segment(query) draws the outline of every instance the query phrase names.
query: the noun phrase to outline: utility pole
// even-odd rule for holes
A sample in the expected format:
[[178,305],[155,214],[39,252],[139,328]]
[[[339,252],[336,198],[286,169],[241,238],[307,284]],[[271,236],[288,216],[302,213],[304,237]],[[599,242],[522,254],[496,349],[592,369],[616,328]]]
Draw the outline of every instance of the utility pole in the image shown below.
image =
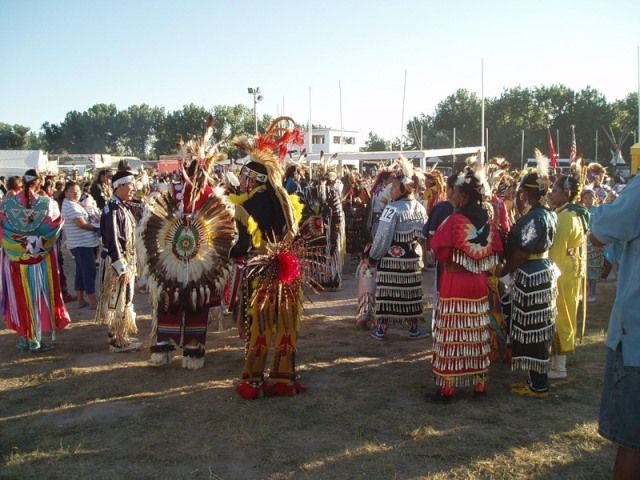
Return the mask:
[[247,90],[249,94],[253,94],[253,107],[254,119],[255,131],[255,135],[258,135],[258,129],[257,108],[257,103],[263,100],[263,96],[260,93],[260,87],[254,87],[256,88],[249,87]]

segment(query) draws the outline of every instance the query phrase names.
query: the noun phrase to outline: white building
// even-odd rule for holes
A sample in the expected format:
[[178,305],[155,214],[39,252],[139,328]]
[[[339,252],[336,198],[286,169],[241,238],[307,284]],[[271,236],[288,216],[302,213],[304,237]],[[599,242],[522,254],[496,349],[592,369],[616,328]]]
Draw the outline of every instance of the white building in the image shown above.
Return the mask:
[[329,155],[336,153],[348,153],[359,152],[361,148],[365,147],[364,143],[361,138],[358,131],[344,130],[327,128],[312,129],[311,136],[311,142],[309,142],[309,131],[304,132],[304,147],[308,153],[320,153],[320,150]]

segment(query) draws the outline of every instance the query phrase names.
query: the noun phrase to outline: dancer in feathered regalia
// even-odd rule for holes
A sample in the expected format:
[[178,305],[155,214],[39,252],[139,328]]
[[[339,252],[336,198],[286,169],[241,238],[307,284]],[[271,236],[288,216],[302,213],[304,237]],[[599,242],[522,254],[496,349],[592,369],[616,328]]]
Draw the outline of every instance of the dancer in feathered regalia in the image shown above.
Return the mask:
[[321,154],[321,170],[312,183],[305,188],[302,195],[304,206],[301,231],[305,234],[316,238],[310,242],[313,247],[324,246],[324,250],[318,260],[327,261],[327,266],[318,264],[319,268],[314,271],[315,278],[323,288],[333,290],[340,289],[342,282],[342,270],[344,262],[345,219],[339,191],[334,188],[337,177],[336,172],[325,163]]
[[56,331],[61,330],[71,322],[62,297],[59,278],[56,243],[64,223],[59,211],[57,203],[48,197],[38,195],[40,180],[37,172],[32,169],[26,171],[23,180],[24,190],[15,195],[6,197],[3,210],[0,214],[3,257],[3,313],[7,327],[15,330],[18,336],[18,348],[35,353],[50,350],[54,345],[43,341],[42,332],[52,332],[52,341]]
[[208,322],[222,314],[220,306],[220,294],[231,269],[229,254],[236,235],[232,209],[220,190],[214,188],[212,177],[212,164],[225,158],[218,150],[218,145],[213,142],[213,117],[208,117],[204,139],[178,144],[182,180],[174,183],[172,192],[164,193],[148,205],[140,226],[139,249],[144,257],[143,263],[148,270],[154,325],[153,333],[154,337],[149,362],[150,366],[163,366],[169,362],[169,354],[178,346],[183,348],[182,367],[196,371],[204,365]]
[[[281,161],[287,152],[289,143],[300,144],[302,137],[299,130],[290,128],[294,120],[282,117],[275,120],[264,134],[252,141],[244,137],[233,141],[251,159],[241,168],[240,183],[241,195],[231,195],[230,199],[237,206],[235,211],[239,235],[238,241],[232,250],[232,257],[245,257],[246,265],[242,270],[241,290],[236,309],[238,325],[245,342],[245,361],[241,381],[237,387],[238,394],[245,399],[257,399],[261,394],[286,396],[305,391],[295,371],[297,335],[302,311],[303,287],[310,269],[305,256],[315,253],[306,247],[304,238],[298,236],[302,205],[295,194],[289,196],[283,186]],[[273,343],[274,348],[272,364],[267,382],[263,377],[267,354]],[[281,122],[287,122],[287,128],[277,128]]]
[[346,177],[346,190],[344,193],[342,202],[345,219],[346,241],[346,253],[353,255],[361,255],[365,245],[371,241],[370,233],[367,228],[367,221],[371,200],[368,190],[362,184],[362,179],[360,175],[357,171],[350,171]]

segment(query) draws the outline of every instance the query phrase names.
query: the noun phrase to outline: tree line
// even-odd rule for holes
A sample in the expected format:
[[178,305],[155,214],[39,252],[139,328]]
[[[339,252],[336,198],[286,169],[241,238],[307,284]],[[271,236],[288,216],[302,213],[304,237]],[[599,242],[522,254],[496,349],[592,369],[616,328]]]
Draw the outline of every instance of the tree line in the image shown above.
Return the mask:
[[[610,150],[615,148],[607,136],[613,132],[616,141],[620,142],[626,137],[620,146],[623,154],[628,160],[629,148],[634,143],[638,121],[638,99],[636,93],[631,93],[621,100],[607,102],[605,96],[597,90],[589,87],[577,92],[563,85],[553,85],[549,87],[526,88],[518,87],[505,89],[497,98],[485,98],[485,128],[489,130],[485,138],[490,156],[503,156],[517,165],[521,160],[522,134],[524,130],[524,158],[532,157],[534,148],[547,152],[547,129],[551,130],[554,146],[563,158],[569,157],[571,141],[571,125],[575,126],[577,153],[587,159],[595,159],[596,149],[596,131],[598,131],[598,160],[606,163],[611,157]],[[409,120],[406,125],[403,146],[405,150],[448,148],[453,146],[455,128],[455,147],[461,147],[481,145],[481,99],[474,93],[464,89],[460,89],[437,104],[433,114],[429,115],[423,113]],[[370,131],[366,144],[369,151],[399,149],[401,139],[387,140]],[[560,145],[556,145],[557,131],[560,135]]]
[[[253,133],[255,128],[253,110],[241,104],[233,106],[216,106],[211,109],[193,104],[185,105],[181,109],[169,112],[161,107],[154,107],[144,104],[131,106],[124,110],[118,110],[114,104],[96,104],[84,112],[70,111],[59,124],[45,122],[39,132],[32,132],[28,127],[0,123],[0,149],[38,149],[53,153],[101,153],[117,155],[131,155],[146,159],[157,159],[159,155],[175,153],[176,138],[179,134],[186,140],[203,134],[204,124],[208,115],[213,114],[215,119],[214,130],[214,137],[219,139],[242,134]],[[262,132],[272,119],[268,114],[258,118],[258,127]]]
[[[114,104],[97,104],[82,112],[70,111],[59,124],[45,122],[37,133],[24,126],[0,123],[0,149],[39,149],[52,153],[105,153],[117,155],[132,155],[147,159],[156,159],[160,155],[174,153],[177,134],[190,139],[202,134],[204,121],[209,113],[215,116],[215,139],[254,132],[253,109],[243,105],[206,107],[190,104],[174,111],[147,105],[134,105],[119,111]],[[547,127],[556,143],[556,131],[560,131],[560,145],[555,145],[562,157],[568,157],[571,140],[571,125],[574,125],[578,153],[589,159],[595,159],[596,130],[599,134],[598,160],[606,162],[611,156],[609,152],[614,147],[604,133],[611,129],[618,140],[631,132],[621,147],[625,157],[635,139],[635,128],[638,123],[637,96],[633,92],[623,99],[610,102],[597,90],[589,87],[577,92],[563,85],[530,88],[517,87],[505,89],[498,97],[485,99],[485,126],[488,130],[487,146],[491,156],[503,156],[515,163],[520,161],[522,136],[524,130],[524,157],[530,157],[535,147],[547,151]],[[453,146],[455,128],[455,147],[481,145],[481,101],[476,93],[460,89],[439,103],[432,114],[421,113],[407,122],[403,144],[404,150],[417,149],[447,148]],[[369,132],[365,150],[371,151],[400,149],[400,138],[388,140],[373,132]],[[263,132],[272,118],[263,114],[258,120],[258,129]]]

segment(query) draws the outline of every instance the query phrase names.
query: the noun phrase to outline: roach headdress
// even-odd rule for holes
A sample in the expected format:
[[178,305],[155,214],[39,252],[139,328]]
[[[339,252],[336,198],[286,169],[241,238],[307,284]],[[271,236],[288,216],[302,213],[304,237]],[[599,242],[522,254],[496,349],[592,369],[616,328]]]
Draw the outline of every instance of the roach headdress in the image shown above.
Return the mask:
[[279,117],[271,122],[265,133],[252,138],[245,136],[236,137],[231,143],[250,157],[250,161],[243,166],[241,173],[255,178],[258,182],[269,183],[275,192],[284,214],[288,229],[288,235],[294,237],[298,231],[298,225],[295,219],[294,210],[287,193],[283,186],[283,165],[291,145],[303,145],[303,133],[295,126],[295,122],[289,117]]

